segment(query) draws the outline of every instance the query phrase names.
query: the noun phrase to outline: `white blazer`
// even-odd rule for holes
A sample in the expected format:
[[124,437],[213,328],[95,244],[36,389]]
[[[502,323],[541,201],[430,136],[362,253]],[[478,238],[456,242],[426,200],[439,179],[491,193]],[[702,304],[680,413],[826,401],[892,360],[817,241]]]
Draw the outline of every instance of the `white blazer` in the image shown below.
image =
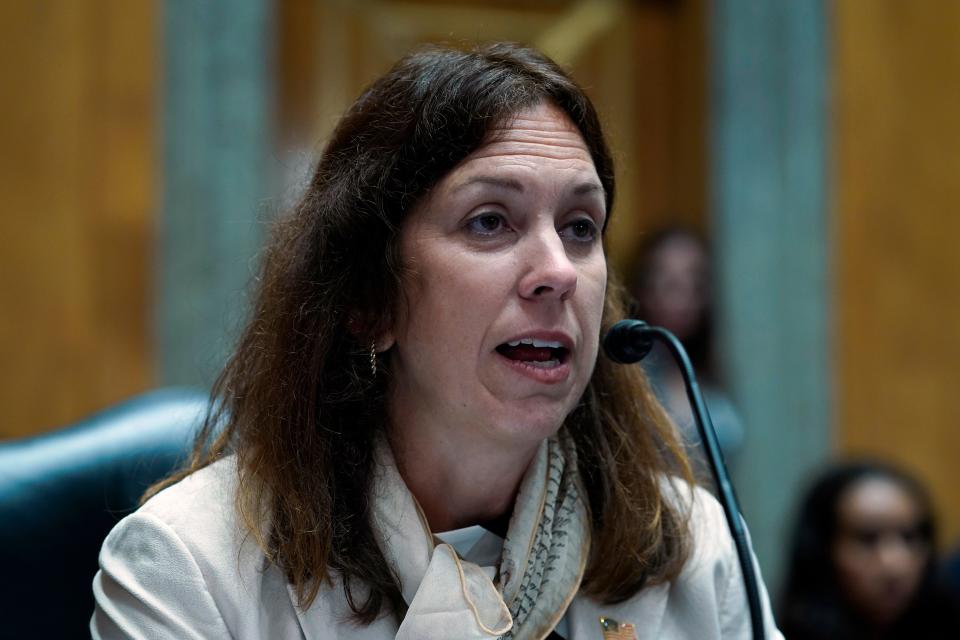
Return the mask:
[[[245,531],[235,511],[236,466],[232,456],[207,467],[154,496],[144,506],[118,523],[103,543],[99,570],[93,581],[96,606],[90,625],[92,638],[208,639],[217,638],[255,639],[364,640],[395,638],[398,627],[393,616],[384,616],[368,626],[355,626],[340,583],[323,587],[307,611],[296,607],[296,597],[279,567],[266,563],[263,553]],[[692,512],[693,552],[681,574],[671,583],[644,589],[628,601],[608,606],[581,595],[574,599],[567,613],[571,640],[603,639],[600,616],[635,625],[638,639],[751,639],[750,620],[736,554],[720,505],[708,493],[698,488]],[[773,621],[767,592],[760,582],[768,639],[783,640]],[[480,633],[437,628],[436,638],[494,638]]]

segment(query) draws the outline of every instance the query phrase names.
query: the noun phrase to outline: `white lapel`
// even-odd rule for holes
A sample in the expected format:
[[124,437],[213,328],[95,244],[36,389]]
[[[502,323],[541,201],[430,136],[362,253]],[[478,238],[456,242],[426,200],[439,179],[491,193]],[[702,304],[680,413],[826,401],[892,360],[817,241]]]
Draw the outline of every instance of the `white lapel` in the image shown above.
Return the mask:
[[604,605],[582,596],[575,599],[568,611],[568,619],[571,638],[598,639],[603,638],[600,623],[601,616],[634,625],[638,640],[649,638],[661,638],[660,634],[669,593],[669,585],[662,584],[644,589],[636,596],[622,603],[611,605]]

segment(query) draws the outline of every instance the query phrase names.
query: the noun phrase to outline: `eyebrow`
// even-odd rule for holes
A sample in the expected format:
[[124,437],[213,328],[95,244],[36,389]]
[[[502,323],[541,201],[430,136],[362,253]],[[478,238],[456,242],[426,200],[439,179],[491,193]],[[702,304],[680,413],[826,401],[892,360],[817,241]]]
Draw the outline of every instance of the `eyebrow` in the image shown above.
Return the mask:
[[[458,191],[477,184],[484,184],[500,188],[521,192],[525,190],[523,184],[519,181],[507,178],[499,178],[491,176],[474,176],[456,187],[455,190]],[[573,195],[585,195],[597,192],[603,193],[603,187],[599,184],[595,182],[583,182],[574,187],[572,191]]]
[[574,195],[584,195],[598,192],[603,193],[603,188],[600,184],[593,182],[586,182],[578,185],[573,189]]

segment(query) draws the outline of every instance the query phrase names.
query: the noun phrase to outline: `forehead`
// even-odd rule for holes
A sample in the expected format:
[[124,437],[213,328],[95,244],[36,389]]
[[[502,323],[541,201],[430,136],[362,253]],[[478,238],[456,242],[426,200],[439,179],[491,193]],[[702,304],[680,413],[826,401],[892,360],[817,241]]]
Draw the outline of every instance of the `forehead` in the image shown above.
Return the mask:
[[584,170],[586,163],[596,176],[591,154],[578,128],[562,110],[552,104],[544,102],[523,110],[491,130],[485,142],[461,163],[460,168],[468,167],[472,164],[488,164],[492,161],[512,159],[521,162],[525,158],[531,161],[536,159],[570,163],[570,168]]
[[912,494],[899,483],[887,478],[879,477],[871,477],[860,480],[849,487],[842,495],[838,506],[841,519],[850,524],[865,522],[880,524],[888,523],[895,526],[902,524],[911,525],[920,518],[920,506]]
[[694,239],[683,236],[669,239],[654,250],[650,257],[650,266],[654,269],[674,268],[679,269],[692,267],[701,269],[706,267],[706,256],[703,247]]

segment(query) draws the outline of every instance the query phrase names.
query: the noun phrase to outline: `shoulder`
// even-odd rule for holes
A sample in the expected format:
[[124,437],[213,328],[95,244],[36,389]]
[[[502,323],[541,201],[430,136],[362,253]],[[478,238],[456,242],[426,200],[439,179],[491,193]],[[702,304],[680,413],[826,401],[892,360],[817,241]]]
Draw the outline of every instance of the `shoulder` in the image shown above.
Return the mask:
[[694,563],[736,561],[736,552],[728,527],[722,506],[711,492],[698,485],[691,485],[677,478],[671,478],[662,480],[662,494],[666,500],[688,518],[691,543],[691,555],[686,567]]
[[150,498],[141,508],[118,525],[117,530],[132,529],[149,529],[155,534],[173,538],[185,549],[204,574],[214,581],[221,574],[254,569],[243,564],[257,563],[263,556],[255,542],[249,534],[236,508],[236,498],[239,481],[236,458],[229,456],[193,473]]
[[674,589],[681,587],[699,592],[709,592],[712,601],[720,604],[734,581],[739,581],[741,575],[735,546],[722,507],[714,495],[702,487],[689,484],[679,478],[664,478],[661,482],[661,491],[665,500],[687,519],[689,536],[689,555],[680,574],[675,580]]
[[100,570],[93,581],[97,607],[90,627],[95,637],[109,637],[115,629],[132,630],[149,637],[211,637],[225,635],[244,635],[244,629],[259,626],[258,613],[265,607],[292,608],[282,573],[275,567],[266,565],[264,555],[244,527],[235,507],[238,479],[235,459],[229,457],[201,469],[154,496],[137,511],[119,522],[105,540],[100,556]]
[[739,582],[741,577],[736,548],[727,523],[723,508],[714,495],[701,486],[692,486],[677,478],[663,480],[662,491],[665,499],[681,511],[688,519],[689,527],[690,553],[681,573],[675,581],[685,586],[698,589],[710,589],[720,600],[728,591],[734,581]]
[[[679,481],[673,481],[674,495],[684,499],[689,512],[689,523],[692,546],[690,555],[682,571],[671,586],[671,593],[684,594],[672,608],[678,613],[677,620],[681,621],[690,614],[685,603],[696,602],[709,613],[709,620],[703,620],[720,638],[747,638],[751,636],[750,615],[739,558],[723,507],[712,493],[701,487],[691,487]],[[774,623],[768,594],[755,556],[751,550],[752,571],[756,574],[769,639],[782,638]],[[750,544],[749,530],[746,541]]]
[[239,520],[235,505],[238,482],[238,472],[235,457],[228,456],[195,472],[151,497],[134,515],[145,516],[149,515],[165,524],[183,538],[192,542],[199,542],[208,537],[225,538],[237,527]]
[[693,563],[724,561],[732,555],[735,561],[736,552],[728,529],[724,512],[722,506],[711,492],[698,485],[693,485],[680,478],[664,475],[660,480],[660,493],[667,505],[676,511],[681,518],[685,518],[688,523],[691,554],[687,562],[687,569]]
[[[750,618],[736,549],[728,529],[723,508],[709,491],[675,478],[662,478],[661,492],[665,500],[680,513],[688,518],[690,553],[679,575],[669,583],[646,587],[628,600],[613,606],[581,601],[578,608],[585,633],[593,630],[598,615],[636,624],[641,621],[656,630],[650,637],[667,638],[751,638]],[[766,591],[761,579],[761,599],[767,621],[767,635],[772,640],[782,638],[774,624]]]

